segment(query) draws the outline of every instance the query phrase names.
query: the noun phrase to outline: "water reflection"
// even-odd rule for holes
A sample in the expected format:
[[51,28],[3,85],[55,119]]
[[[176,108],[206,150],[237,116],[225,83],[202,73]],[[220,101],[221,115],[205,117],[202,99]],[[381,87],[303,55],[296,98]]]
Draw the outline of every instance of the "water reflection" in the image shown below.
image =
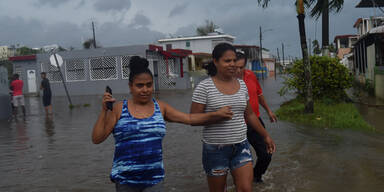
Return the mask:
[[[39,98],[27,98],[34,100],[27,107],[30,112],[25,121],[0,122],[0,191],[114,191],[114,187],[109,178],[113,155],[114,144],[112,136],[100,145],[92,145],[91,138],[92,126],[100,110],[101,96],[91,96],[87,97],[73,97],[73,102],[77,104],[89,103],[90,107],[77,107],[71,111],[68,107],[67,97],[53,97],[53,110],[55,114],[50,118],[46,118],[41,102]],[[271,165],[265,177],[263,185],[255,185],[254,191],[278,192],[283,191],[349,191],[353,192],[368,191],[381,191],[384,187],[384,135],[375,133],[364,133],[345,130],[327,130],[300,126],[286,122],[280,121],[276,124],[269,123],[268,117],[263,111],[261,116],[266,124],[267,129],[276,143],[278,151],[274,154]],[[186,192],[207,191],[207,184],[201,161],[201,133],[202,127],[193,127],[172,123],[167,123],[167,134],[164,139],[164,163],[166,174],[165,183],[166,191]],[[191,101],[192,91],[160,91],[156,97],[167,102],[181,111],[188,112]],[[281,85],[279,81],[267,79],[262,83],[265,96],[272,110],[276,110],[280,104],[289,98],[280,97],[277,92]],[[115,95],[120,99],[128,95]]]
[[54,141],[52,137],[54,136],[55,132],[54,128],[55,128],[54,124],[53,117],[52,115],[46,115],[45,120],[45,131],[48,138],[49,144],[52,144]]

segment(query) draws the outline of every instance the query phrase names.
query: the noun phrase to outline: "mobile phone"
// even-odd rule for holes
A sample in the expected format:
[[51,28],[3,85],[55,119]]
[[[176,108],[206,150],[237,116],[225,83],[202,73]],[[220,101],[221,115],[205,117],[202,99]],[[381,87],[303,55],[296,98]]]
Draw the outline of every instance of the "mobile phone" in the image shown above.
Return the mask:
[[[113,102],[107,102],[106,105],[107,105],[107,109],[112,111],[113,109]],[[112,89],[108,86],[106,86],[106,92],[111,94],[112,96]]]

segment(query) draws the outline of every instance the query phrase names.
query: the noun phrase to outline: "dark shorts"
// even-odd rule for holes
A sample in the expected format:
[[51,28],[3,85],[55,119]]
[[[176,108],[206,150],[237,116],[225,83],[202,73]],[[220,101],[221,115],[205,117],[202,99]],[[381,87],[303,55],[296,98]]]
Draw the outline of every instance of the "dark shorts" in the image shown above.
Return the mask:
[[227,175],[227,172],[241,167],[252,161],[252,155],[250,149],[249,144],[247,140],[240,142],[242,143],[223,145],[209,144],[203,143],[203,166],[205,171],[208,176],[220,176]]
[[43,103],[44,107],[46,107],[50,105],[51,105],[51,94],[50,93],[48,94],[43,94]]
[[121,184],[117,183],[115,184],[116,188],[116,192],[163,192],[163,182],[161,182],[153,186],[149,187],[133,187],[127,184]]

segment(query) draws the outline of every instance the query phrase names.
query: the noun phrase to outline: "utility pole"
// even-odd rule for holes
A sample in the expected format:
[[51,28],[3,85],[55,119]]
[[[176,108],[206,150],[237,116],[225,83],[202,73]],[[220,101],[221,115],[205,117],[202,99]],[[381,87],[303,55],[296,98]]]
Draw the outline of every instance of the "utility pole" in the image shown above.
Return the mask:
[[[277,58],[278,58],[279,64],[281,66],[281,60],[280,61],[279,48],[277,48]],[[275,77],[276,77],[276,73],[278,72],[276,71],[276,65],[277,63],[275,63]],[[280,70],[282,69],[279,67]],[[280,71],[280,72],[282,72]]]
[[93,36],[94,47],[96,50],[97,45],[96,47],[96,41],[95,32],[94,23],[92,20],[92,24]]
[[263,65],[262,50],[263,52],[262,45],[262,29],[260,25],[260,64],[262,71],[262,79],[264,79],[264,70]]
[[284,43],[282,43],[282,57],[283,65],[285,65],[285,58],[284,47]]

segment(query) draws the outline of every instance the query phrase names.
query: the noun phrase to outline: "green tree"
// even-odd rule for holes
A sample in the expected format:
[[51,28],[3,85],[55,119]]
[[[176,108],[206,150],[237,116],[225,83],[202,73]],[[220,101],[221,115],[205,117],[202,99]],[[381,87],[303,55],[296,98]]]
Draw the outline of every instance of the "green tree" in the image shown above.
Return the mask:
[[83,48],[86,49],[95,48],[99,48],[103,47],[99,45],[101,44],[98,42],[97,43],[97,47],[95,47],[94,39],[93,38],[89,38],[89,39],[83,42]]
[[94,40],[91,38],[83,42],[83,48],[86,49],[90,49],[92,45],[93,47],[94,43],[93,44]]
[[329,52],[334,53],[336,53],[336,49],[333,43],[329,45]]
[[342,9],[344,4],[344,0],[306,0],[307,5],[311,7],[311,16],[317,20],[318,19],[322,16],[322,48],[323,50],[327,50],[329,45],[329,13],[332,12],[339,13]]
[[[345,66],[341,64],[337,58],[332,58],[325,56],[313,56],[310,58],[311,64],[311,80],[313,87],[313,95],[315,99],[331,99],[337,101],[348,99],[345,92],[346,89],[351,88],[353,81],[353,77]],[[290,90],[294,90],[299,97],[302,98],[306,96],[305,79],[305,73],[303,69],[303,60],[299,60],[294,63],[293,67],[288,70],[288,77],[284,83],[284,87],[281,89],[280,94],[284,94]]]
[[321,52],[320,46],[318,40],[313,40],[312,43],[313,49],[313,53],[314,55],[318,55],[322,53]]
[[205,36],[209,34],[209,33],[216,32],[214,31],[220,27],[218,26],[217,25],[212,22],[214,21],[206,20],[205,23],[206,21],[205,25],[199,26],[196,30],[197,35],[201,36]]
[[41,50],[37,50],[29,48],[29,47],[24,46],[16,49],[16,54],[19,56],[28,55],[32,55],[36,54],[41,53]]
[[[311,74],[311,66],[309,62],[308,49],[306,38],[305,25],[305,8],[304,6],[306,2],[305,0],[296,0],[297,11],[297,15],[299,27],[299,32],[301,47],[303,59],[303,66],[302,64],[304,74],[303,79],[304,79],[305,95],[305,113],[313,113],[314,111],[314,105],[312,89]],[[270,0],[258,0],[259,5],[262,5],[263,7],[267,7]]]

